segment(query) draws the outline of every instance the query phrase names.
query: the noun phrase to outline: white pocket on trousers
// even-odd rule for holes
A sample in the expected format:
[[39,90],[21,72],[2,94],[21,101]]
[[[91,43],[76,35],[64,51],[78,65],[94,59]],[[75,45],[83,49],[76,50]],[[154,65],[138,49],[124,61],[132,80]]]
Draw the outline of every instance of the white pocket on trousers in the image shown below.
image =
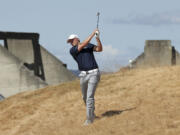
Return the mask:
[[77,76],[82,77],[83,77],[87,74],[82,72]]

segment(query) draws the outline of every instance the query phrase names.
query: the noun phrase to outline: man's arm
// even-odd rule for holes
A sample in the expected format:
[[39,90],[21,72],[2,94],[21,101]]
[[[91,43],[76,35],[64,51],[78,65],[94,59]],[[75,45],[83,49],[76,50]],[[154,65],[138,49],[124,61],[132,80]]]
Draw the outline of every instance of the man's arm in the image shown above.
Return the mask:
[[88,44],[95,34],[95,32],[98,30],[95,30],[90,36],[79,45],[78,46],[78,51],[80,51]]
[[98,46],[94,46],[93,50],[97,52],[102,52],[103,48],[99,37],[96,37],[97,45]]

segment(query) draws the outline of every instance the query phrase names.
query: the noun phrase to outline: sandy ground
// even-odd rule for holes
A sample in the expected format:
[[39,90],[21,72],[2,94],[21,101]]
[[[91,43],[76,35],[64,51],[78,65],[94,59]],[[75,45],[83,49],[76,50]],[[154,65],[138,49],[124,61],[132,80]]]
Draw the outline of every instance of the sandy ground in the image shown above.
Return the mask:
[[95,97],[96,113],[98,117],[92,125],[88,126],[83,126],[83,123],[86,117],[85,114],[85,108],[80,91],[79,80],[74,81],[61,84],[57,86],[51,86],[35,91],[31,91],[19,94],[6,99],[0,103],[0,135],[111,135],[176,135],[180,135],[180,66],[173,66],[175,67],[152,68],[147,69],[125,70],[110,74],[101,75],[101,80],[97,88]]

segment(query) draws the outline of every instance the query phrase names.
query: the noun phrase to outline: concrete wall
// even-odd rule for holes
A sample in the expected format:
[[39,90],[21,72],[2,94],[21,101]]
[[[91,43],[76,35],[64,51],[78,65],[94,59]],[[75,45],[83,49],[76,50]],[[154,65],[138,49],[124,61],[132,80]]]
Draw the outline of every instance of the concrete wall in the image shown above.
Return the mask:
[[137,57],[132,63],[132,68],[137,68],[145,66],[144,61],[144,53],[143,53]]
[[22,62],[33,63],[34,63],[34,56],[33,47],[32,40],[16,39],[7,39],[8,49],[12,54],[19,58]]
[[[42,60],[43,72],[44,72],[45,80],[49,85],[54,85],[58,84],[62,82],[70,81],[76,79],[77,77],[63,65],[64,63],[62,62],[49,52],[44,48],[45,47],[40,46],[40,52],[39,52]],[[8,49],[9,51],[25,63],[31,64],[34,63],[34,59],[36,59],[34,56],[32,40],[12,39],[7,39]]]
[[0,94],[1,94],[5,97],[7,97],[23,91],[30,90],[32,90],[45,87],[46,85],[47,87],[47,83],[43,81],[34,75],[32,71],[28,70],[23,64],[23,62],[8,51],[7,49],[0,45],[0,75]]
[[48,85],[54,85],[58,84],[62,82],[69,81],[76,79],[78,79],[73,73],[66,68],[66,65],[49,52],[46,49],[39,45],[39,34],[37,33],[28,33],[6,32],[0,32],[0,39],[5,41],[4,42],[4,47],[0,45],[0,65],[1,63],[0,70],[1,75],[0,78],[0,94],[1,94],[6,97],[16,94],[16,93],[28,90],[32,90],[44,87]]
[[[143,53],[135,59],[133,63],[133,67],[137,68],[142,67],[151,67],[166,66],[170,66],[174,64],[180,64],[180,57],[179,53],[173,53],[173,47],[170,40],[147,40],[145,43],[144,52],[145,53]],[[174,59],[173,55],[176,55],[176,59]],[[176,51],[175,48],[174,50]]]
[[146,43],[144,50],[145,58],[145,65],[150,66],[154,66],[152,67],[159,66],[171,65],[172,54],[172,50],[171,41],[169,40],[147,40]]
[[177,50],[176,53],[176,65],[180,65],[180,54]]
[[41,45],[41,50],[43,65],[45,74],[46,82],[51,85],[58,84],[62,82],[69,81],[76,79],[77,77],[70,71],[64,66],[63,65],[64,63],[62,62],[49,52],[42,46]]

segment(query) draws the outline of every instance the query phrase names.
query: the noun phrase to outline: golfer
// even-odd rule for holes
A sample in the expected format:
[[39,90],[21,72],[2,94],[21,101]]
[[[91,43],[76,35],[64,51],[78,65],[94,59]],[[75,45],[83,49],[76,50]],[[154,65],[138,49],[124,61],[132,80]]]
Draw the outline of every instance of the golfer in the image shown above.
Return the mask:
[[[80,42],[80,40],[78,36],[73,34],[68,37],[67,43],[69,43],[73,46],[70,49],[70,53],[74,59],[77,63],[80,71],[79,78],[80,76],[80,85],[82,93],[82,97],[86,106],[86,120],[83,125],[87,125],[93,123],[95,116],[94,112],[95,108],[95,102],[94,97],[96,88],[100,80],[100,73],[99,68],[94,56],[93,51],[100,52],[102,52],[102,45],[99,36],[99,31],[97,28],[87,39],[82,42]],[[97,46],[93,44],[90,43],[91,39],[95,36],[96,36]]]

